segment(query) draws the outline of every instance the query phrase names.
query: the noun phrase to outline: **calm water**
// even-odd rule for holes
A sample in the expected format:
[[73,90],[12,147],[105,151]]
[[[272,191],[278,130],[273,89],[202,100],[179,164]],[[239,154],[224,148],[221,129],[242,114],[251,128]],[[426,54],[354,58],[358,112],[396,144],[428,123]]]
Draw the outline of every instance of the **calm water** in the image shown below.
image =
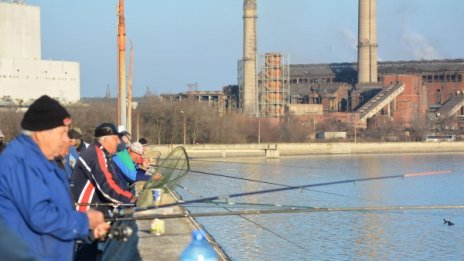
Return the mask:
[[[464,260],[464,210],[449,209],[441,210],[429,209],[425,210],[389,211],[364,211],[297,213],[238,216],[206,217],[198,219],[233,260]],[[295,190],[229,199],[239,203],[262,203],[322,207],[408,206],[415,205],[464,205],[464,184],[463,165],[464,154],[403,154],[399,155],[359,155],[335,156],[283,157],[277,160],[253,159],[234,159],[227,162],[216,162],[196,160],[191,160],[191,169],[289,185],[301,185],[350,179],[442,170],[451,170],[453,174],[401,179],[393,179],[316,187],[311,189],[318,191]],[[185,199],[222,195],[273,188],[277,186],[219,177],[190,173],[182,183],[190,192],[178,189]],[[226,211],[201,204],[206,207],[190,207],[191,212]],[[443,218],[453,221],[455,226],[443,225]]]

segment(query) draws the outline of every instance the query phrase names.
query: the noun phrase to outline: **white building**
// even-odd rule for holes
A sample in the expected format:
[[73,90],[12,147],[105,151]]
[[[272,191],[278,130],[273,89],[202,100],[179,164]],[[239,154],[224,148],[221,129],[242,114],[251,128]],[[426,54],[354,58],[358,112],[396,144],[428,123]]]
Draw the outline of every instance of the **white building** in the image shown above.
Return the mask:
[[65,103],[72,102],[76,102],[80,100],[80,72],[79,63],[75,62],[61,61],[41,60],[40,7],[27,5],[15,1],[11,2],[0,2],[0,100],[10,100],[16,103],[28,104],[29,103],[42,95],[46,94]]

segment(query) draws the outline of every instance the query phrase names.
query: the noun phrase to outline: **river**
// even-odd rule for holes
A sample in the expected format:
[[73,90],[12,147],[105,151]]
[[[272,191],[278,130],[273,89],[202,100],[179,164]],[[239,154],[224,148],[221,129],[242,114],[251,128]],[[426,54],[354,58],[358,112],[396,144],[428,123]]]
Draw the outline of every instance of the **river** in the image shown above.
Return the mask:
[[[464,195],[463,154],[377,154],[373,155],[333,155],[294,157],[283,157],[273,160],[258,158],[225,159],[214,161],[192,159],[190,163],[192,171],[181,183],[187,190],[177,189],[184,199],[188,199],[276,188],[279,186],[202,174],[195,171],[212,173],[294,186],[329,182],[343,180],[449,170],[452,174],[407,178],[400,178],[313,187],[308,190],[291,190],[229,199],[230,203],[298,205],[308,207],[339,208],[391,206],[464,205]],[[269,214],[238,216],[204,217],[197,219],[222,247],[232,260],[461,260],[464,256],[464,209],[424,209],[418,210],[355,211]],[[227,211],[211,204],[200,204],[188,207],[192,212]],[[227,205],[229,211],[250,209],[249,205]],[[443,219],[453,221],[454,226],[443,225]]]

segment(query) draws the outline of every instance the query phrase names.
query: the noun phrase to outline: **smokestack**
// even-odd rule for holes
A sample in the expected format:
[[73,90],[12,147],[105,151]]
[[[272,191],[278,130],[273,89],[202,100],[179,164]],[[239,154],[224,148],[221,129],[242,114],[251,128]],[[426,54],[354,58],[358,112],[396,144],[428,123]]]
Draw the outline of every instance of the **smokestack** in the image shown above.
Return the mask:
[[256,60],[257,54],[256,27],[257,16],[256,12],[257,8],[256,0],[244,0],[244,13],[243,20],[244,18],[243,59],[243,110],[246,115],[257,115],[257,64]]
[[377,47],[378,47],[376,34],[376,0],[359,0],[358,37],[358,83],[374,83],[378,81],[377,77]]

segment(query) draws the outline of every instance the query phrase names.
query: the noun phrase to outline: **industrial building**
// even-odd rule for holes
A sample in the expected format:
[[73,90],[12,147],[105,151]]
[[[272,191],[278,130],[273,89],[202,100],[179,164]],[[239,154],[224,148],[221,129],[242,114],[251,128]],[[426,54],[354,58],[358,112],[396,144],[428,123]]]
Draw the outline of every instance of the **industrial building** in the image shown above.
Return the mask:
[[[405,61],[393,62],[377,62],[377,53],[376,0],[358,0],[358,61],[354,63],[308,64],[297,64],[289,65],[281,62],[284,55],[277,53],[268,53],[261,58],[256,67],[245,63],[255,63],[256,51],[256,0],[244,0],[244,58],[239,62],[238,75],[239,106],[245,114],[252,115],[250,107],[257,107],[256,117],[281,118],[286,113],[311,119],[318,122],[334,120],[365,129],[370,125],[393,124],[400,128],[409,128],[416,124],[433,124],[438,121],[447,122],[442,127],[448,129],[464,129],[464,86],[462,81],[464,70],[464,60]],[[250,96],[254,98],[258,105],[254,105]]]
[[266,53],[264,56],[260,56],[258,74],[258,92],[257,96],[258,108],[258,115],[269,118],[277,118],[282,117],[287,110],[290,93],[289,84],[289,79],[290,75],[289,70],[288,57],[278,53]]
[[[379,101],[377,108],[371,109],[367,118],[386,116],[390,117],[393,122],[407,128],[414,122],[432,120],[436,119],[436,112],[443,118],[444,116],[454,118],[454,127],[462,125],[459,120],[463,115],[463,109],[459,101],[463,99],[464,84],[462,80],[464,72],[464,59],[448,60],[414,61],[381,62],[378,65],[378,83],[370,84],[357,84],[357,63],[320,64],[290,65],[290,77],[291,103],[308,104],[321,104],[328,117],[330,112],[337,112],[358,113],[358,117],[365,111],[361,111],[363,105]],[[322,97],[327,93],[335,93],[334,88],[338,91],[339,95],[333,95],[331,102],[322,103]],[[397,88],[387,89],[392,85],[397,84]],[[450,101],[456,104],[448,109]],[[359,118],[360,121],[368,119]],[[398,85],[402,82],[404,86]],[[344,91],[348,87],[348,92]]]
[[4,1],[0,3],[0,31],[1,35],[0,40],[0,106],[19,105],[27,105],[40,96],[46,94],[57,99],[65,103],[70,103],[79,101],[80,97],[80,72],[79,63],[75,62],[62,61],[42,60],[41,51],[40,8],[36,6],[32,6],[24,4],[20,1]]

